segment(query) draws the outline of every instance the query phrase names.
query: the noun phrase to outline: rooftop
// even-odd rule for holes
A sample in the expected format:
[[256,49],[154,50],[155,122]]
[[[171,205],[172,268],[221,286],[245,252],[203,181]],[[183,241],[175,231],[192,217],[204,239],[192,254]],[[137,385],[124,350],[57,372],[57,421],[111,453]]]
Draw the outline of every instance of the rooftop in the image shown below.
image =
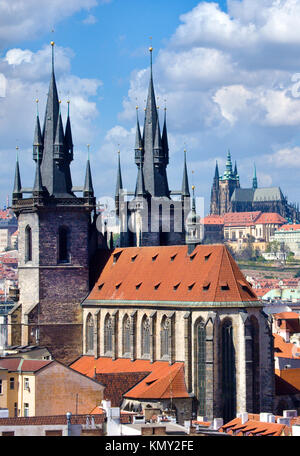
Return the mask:
[[187,246],[144,247],[118,248],[113,251],[102,270],[94,287],[82,305],[96,305],[105,301],[107,304],[117,302],[119,306],[143,302],[157,306],[163,303],[174,303],[179,307],[181,303],[193,305],[217,304],[224,305],[254,305],[258,306],[262,305],[227,249],[224,245],[198,245],[189,256]]

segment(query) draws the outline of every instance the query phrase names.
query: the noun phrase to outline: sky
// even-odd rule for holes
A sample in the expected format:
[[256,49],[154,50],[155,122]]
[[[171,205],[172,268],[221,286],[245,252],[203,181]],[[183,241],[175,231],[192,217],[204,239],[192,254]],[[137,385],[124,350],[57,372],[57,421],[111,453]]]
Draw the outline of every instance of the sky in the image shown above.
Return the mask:
[[170,153],[170,161],[167,171],[171,190],[181,189],[184,152],[186,148],[190,185],[195,185],[196,197],[204,197],[205,213],[209,211],[210,193],[216,159],[219,164],[220,174],[224,172],[227,150],[231,151],[232,161],[236,160],[242,188],[251,186],[255,162],[259,187],[279,186],[291,202],[300,202],[300,0],[239,0],[207,1],[183,0],[40,0],[0,0],[0,206],[5,205],[12,192],[16,151],[18,145],[22,186],[33,186],[34,170],[32,147],[37,105],[43,123],[51,66],[51,41],[55,41],[55,70],[64,121],[69,98],[74,147],[74,160],[71,166],[74,187],[83,185],[88,143],[96,198],[113,197],[116,179],[117,153],[120,149],[124,188],[134,190],[137,173],[134,156],[136,105],[142,126],[149,79],[149,46],[153,46],[153,72],[155,89],[161,120],[166,105]]

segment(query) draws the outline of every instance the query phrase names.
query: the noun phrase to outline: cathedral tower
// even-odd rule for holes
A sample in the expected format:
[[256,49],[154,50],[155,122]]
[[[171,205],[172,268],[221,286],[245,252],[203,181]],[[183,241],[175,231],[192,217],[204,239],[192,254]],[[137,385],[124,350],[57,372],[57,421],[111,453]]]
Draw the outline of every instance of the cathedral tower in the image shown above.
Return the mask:
[[[22,188],[21,183],[18,158],[17,159],[12,207],[18,219],[19,239],[19,299],[10,316],[9,345],[20,345],[37,344],[47,347],[56,359],[69,362],[82,352],[82,320],[80,304],[90,290],[89,262],[97,246],[97,233],[95,224],[96,208],[89,158],[87,162],[84,186],[73,188],[69,163],[73,160],[73,146],[69,108],[64,130],[54,71],[54,45],[52,41],[52,69],[43,128],[41,130],[39,114],[37,114],[33,148],[33,158],[36,168],[33,188]],[[75,192],[83,192],[81,197],[76,197]]]
[[[135,162],[137,166],[137,177],[135,191],[126,193],[133,198],[126,202],[126,196],[120,184],[121,178],[120,162],[118,162],[117,182],[115,196],[116,212],[120,222],[120,243],[122,247],[130,246],[175,245],[185,244],[185,222],[190,209],[190,196],[187,177],[186,161],[184,159],[183,184],[182,189],[177,191],[170,191],[167,176],[167,166],[169,162],[169,152],[166,117],[166,108],[165,110],[163,127],[161,132],[159,117],[159,111],[156,103],[152,70],[152,47],[150,47],[150,78],[145,112],[143,133],[141,133],[137,109],[135,152]],[[180,200],[172,200],[171,195],[179,196]]]

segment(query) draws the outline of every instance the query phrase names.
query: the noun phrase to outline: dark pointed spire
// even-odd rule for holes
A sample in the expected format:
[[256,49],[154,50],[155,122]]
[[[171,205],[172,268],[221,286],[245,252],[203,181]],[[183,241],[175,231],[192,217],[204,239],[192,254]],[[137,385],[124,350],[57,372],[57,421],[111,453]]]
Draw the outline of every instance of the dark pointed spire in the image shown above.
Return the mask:
[[67,153],[68,160],[71,162],[73,159],[73,143],[71,127],[70,116],[70,100],[67,101],[68,105],[67,120],[65,130],[65,146]]
[[58,96],[54,71],[54,42],[51,42],[52,50],[52,69],[46,108],[43,131],[44,150],[41,165],[41,172],[43,185],[47,190],[50,196],[59,197],[76,197],[72,191],[72,185],[70,169],[69,165],[71,161],[66,157],[65,142],[62,121],[60,113],[60,104]]
[[37,155],[36,166],[35,179],[33,189],[33,196],[41,196],[43,193],[42,179],[41,175],[40,164],[39,150],[39,146],[37,146]]
[[187,168],[186,159],[186,151],[184,148],[184,166],[183,171],[182,190],[182,197],[190,197],[189,185],[188,178]]
[[145,185],[144,180],[144,175],[142,167],[142,165],[141,164],[138,168],[138,173],[136,186],[135,195],[137,197],[145,197],[146,195]]
[[154,150],[161,151],[162,149],[161,133],[160,132],[159,118],[157,118],[155,133],[154,146]]
[[43,139],[40,124],[38,106],[38,99],[36,99],[37,106],[37,110],[36,123],[34,136],[33,149],[33,159],[36,160],[37,158],[38,153],[40,161],[42,159],[43,151]]
[[[63,128],[60,106],[59,107],[59,112],[57,125],[55,138],[54,145],[54,159],[59,160],[61,160],[65,158],[65,149],[64,144],[65,146],[65,140]],[[59,105],[61,103],[60,99],[59,101]]]
[[143,143],[141,134],[139,121],[138,116],[138,106],[136,106],[136,130],[135,149],[135,161],[138,166],[141,163],[143,163]]
[[253,189],[257,189],[258,188],[258,184],[256,170],[256,166],[254,163],[254,171],[253,180],[252,187]]
[[218,183],[219,185],[219,173],[218,162],[216,161],[215,173],[214,177],[215,183]]
[[14,181],[13,196],[13,200],[15,199],[22,198],[21,188],[21,182],[19,166],[18,151],[18,149],[20,148],[16,147],[16,152],[17,150],[16,157],[15,176]]
[[169,154],[168,137],[167,133],[166,116],[166,106],[164,109],[164,122],[162,134],[162,144],[165,160],[166,165],[170,164],[169,163]]
[[119,196],[120,192],[123,188],[122,177],[121,171],[120,156],[120,151],[118,151],[118,162],[117,177],[116,188],[115,195],[118,196]]
[[89,153],[89,149],[90,145],[89,144],[87,145],[88,151],[88,155],[86,169],[85,181],[84,185],[83,194],[84,197],[94,197],[94,191],[92,182],[92,178],[90,164]]

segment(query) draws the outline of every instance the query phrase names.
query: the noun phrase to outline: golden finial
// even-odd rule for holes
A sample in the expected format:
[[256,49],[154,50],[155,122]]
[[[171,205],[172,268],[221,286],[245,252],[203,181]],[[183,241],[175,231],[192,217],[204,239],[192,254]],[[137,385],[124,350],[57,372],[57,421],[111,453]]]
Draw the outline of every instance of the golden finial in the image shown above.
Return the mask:
[[50,42],[51,46],[54,46],[56,44],[54,43],[56,42],[52,41]]
[[36,103],[40,102],[39,101],[38,97],[36,100]]
[[136,106],[136,110],[140,109],[139,108],[137,104]]
[[148,37],[150,38],[150,44],[151,42],[149,49],[150,53],[151,52],[153,51],[152,42],[152,37]]
[[195,190],[195,186],[193,184],[192,186],[192,190]]
[[61,105],[61,100],[59,98],[59,102]]

